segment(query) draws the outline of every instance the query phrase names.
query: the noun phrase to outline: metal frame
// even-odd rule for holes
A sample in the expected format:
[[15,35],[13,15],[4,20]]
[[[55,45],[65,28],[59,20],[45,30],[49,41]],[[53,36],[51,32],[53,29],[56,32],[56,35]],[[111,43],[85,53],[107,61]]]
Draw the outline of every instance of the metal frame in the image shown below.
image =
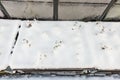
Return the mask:
[[[13,75],[22,74],[20,75],[33,74],[48,75],[52,75],[67,76],[65,75],[69,76],[82,75],[91,75],[95,76],[95,75],[99,76],[99,75],[103,74],[103,76],[105,75],[120,74],[120,70],[100,70],[93,68],[87,69],[88,68],[84,69],[44,69],[42,70],[38,69],[40,70],[30,69],[17,69],[9,71],[5,70],[4,70],[0,72],[0,76],[7,75],[7,74],[9,75]],[[111,1],[108,5],[107,7],[102,14],[98,20],[99,21],[103,21],[111,8],[115,3],[117,0],[111,0]],[[58,19],[58,12],[59,0],[53,0],[53,20],[57,21]],[[4,17],[8,19],[12,19],[11,18],[9,14],[5,8],[2,4],[0,0],[0,9],[3,13],[5,15]],[[18,32],[15,39],[17,39],[19,34]],[[17,73],[12,73],[14,71]],[[16,43],[15,41],[14,46]],[[12,55],[12,52],[11,53]]]
[[111,0],[111,1],[106,8],[100,17],[99,20],[100,21],[104,20],[106,16],[111,8],[115,3],[117,0]]
[[90,76],[96,76],[100,77],[104,76],[102,77],[107,76],[111,76],[116,74],[120,74],[120,70],[101,70],[93,68],[82,68],[84,69],[76,68],[65,68],[61,69],[15,69],[11,70],[13,69],[3,70],[0,72],[0,76],[5,76],[3,75],[7,76],[11,76],[9,75],[14,76],[12,75],[16,76],[19,75],[17,76],[24,75],[34,75],[49,76],[55,75],[58,76],[77,76],[75,75],[83,76],[81,75]]
[[9,14],[2,4],[0,0],[0,9],[3,13],[5,18],[10,18],[10,15]]
[[[104,21],[105,18],[112,6],[114,5],[117,0],[111,0],[107,7],[106,8],[103,12],[101,16],[97,19],[95,20],[98,21]],[[51,19],[56,21],[59,20],[58,16],[59,12],[58,14],[59,4],[59,0],[53,0],[53,19]],[[2,4],[0,0],[0,9],[3,13],[4,14],[4,18],[9,19],[14,19],[12,18],[11,18],[9,14],[5,8]],[[38,19],[41,20],[50,20],[48,19]],[[21,20],[25,20],[27,19],[23,19]],[[31,20],[33,19],[29,19],[27,20]],[[18,17],[17,19],[19,19]],[[90,19],[89,20],[90,22]]]
[[58,8],[59,0],[53,0],[53,20],[58,20]]

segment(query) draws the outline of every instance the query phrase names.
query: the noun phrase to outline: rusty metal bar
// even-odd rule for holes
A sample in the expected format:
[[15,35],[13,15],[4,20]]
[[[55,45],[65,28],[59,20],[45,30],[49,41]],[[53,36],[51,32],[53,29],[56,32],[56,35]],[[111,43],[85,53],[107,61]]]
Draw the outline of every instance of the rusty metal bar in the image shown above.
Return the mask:
[[108,5],[107,7],[102,14],[98,20],[103,21],[101,20],[105,20],[104,19],[113,5],[114,5],[117,0],[111,0],[111,1]]
[[5,18],[10,18],[10,15],[9,14],[2,4],[0,0],[0,9],[3,13]]
[[70,69],[66,68],[68,69],[15,69],[11,70],[13,69],[8,70],[10,69],[6,70],[0,71],[0,76],[6,75],[10,76],[8,75],[13,75],[11,76],[16,75],[20,75],[18,76],[23,75],[29,75],[27,74],[34,75],[46,75],[44,76],[49,75],[50,76],[51,75],[66,76],[73,76],[80,75],[84,75],[88,76],[86,75],[91,76],[108,76],[106,75],[110,76],[108,75],[120,74],[120,70],[101,70],[93,68],[79,69]]
[[59,0],[53,0],[53,20],[58,20],[58,8]]

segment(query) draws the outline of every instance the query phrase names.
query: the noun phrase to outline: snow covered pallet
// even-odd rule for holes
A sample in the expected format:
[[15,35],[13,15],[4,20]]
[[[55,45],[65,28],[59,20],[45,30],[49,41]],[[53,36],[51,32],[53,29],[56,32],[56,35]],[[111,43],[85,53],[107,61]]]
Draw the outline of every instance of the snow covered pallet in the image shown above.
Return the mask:
[[90,22],[68,21],[31,21],[9,20],[0,20],[0,71],[1,69],[0,74],[30,74],[36,73],[41,74],[45,74],[66,75],[78,75],[91,74],[96,75],[100,73],[109,74],[107,75],[114,74],[119,74],[120,72],[120,62],[119,64],[120,56],[120,27],[120,23],[118,22]]

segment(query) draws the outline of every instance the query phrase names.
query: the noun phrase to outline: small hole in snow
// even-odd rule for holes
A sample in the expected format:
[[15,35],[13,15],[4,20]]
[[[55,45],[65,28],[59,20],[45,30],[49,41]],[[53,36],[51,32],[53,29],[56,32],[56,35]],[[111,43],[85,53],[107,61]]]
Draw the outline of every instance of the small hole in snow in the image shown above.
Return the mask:
[[71,29],[74,30],[74,28]]
[[112,31],[110,28],[109,31]]
[[30,22],[27,27],[29,28],[33,26],[32,25]]
[[62,45],[55,45],[53,48],[55,49],[61,46]]
[[22,25],[19,25],[19,29],[21,26]]
[[82,25],[79,25],[79,29],[81,26]]
[[61,44],[63,41],[60,41]]
[[47,55],[44,55],[44,57],[47,57]]
[[75,26],[79,23],[77,21],[76,21],[73,26]]
[[63,42],[61,39],[60,41],[56,41],[55,44],[55,46],[53,48],[55,49],[59,47],[60,47]]
[[76,53],[76,55],[79,55],[79,53]]
[[108,47],[104,45],[104,46],[100,48],[103,50],[104,50],[108,48]]
[[31,47],[31,44],[29,44],[29,47]]
[[97,21],[96,25],[100,24],[98,23]]
[[42,60],[42,58],[39,59]]
[[10,54],[11,54],[12,56],[13,52],[12,50]]
[[105,29],[103,25],[102,28],[100,32],[101,33],[105,32]]
[[22,40],[25,41],[28,45],[29,41],[25,39],[24,39]]
[[105,50],[105,47],[102,47],[102,50]]

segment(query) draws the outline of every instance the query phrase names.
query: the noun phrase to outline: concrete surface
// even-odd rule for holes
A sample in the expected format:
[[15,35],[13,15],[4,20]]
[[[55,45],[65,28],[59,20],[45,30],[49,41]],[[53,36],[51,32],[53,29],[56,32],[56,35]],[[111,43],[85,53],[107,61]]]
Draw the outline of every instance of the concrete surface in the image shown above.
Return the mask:
[[115,5],[115,6],[111,8],[111,9],[106,17],[106,19],[118,19],[119,21],[120,17],[120,5]]
[[79,4],[75,3],[77,4],[64,3],[60,3],[59,6],[59,10],[58,8],[59,12],[58,10],[59,15],[59,19],[66,20],[72,20],[79,19],[77,20],[82,19],[89,18],[94,19],[100,17],[101,13],[102,14],[105,9],[107,5],[101,4]]
[[117,3],[120,3],[120,0],[117,0]]
[[59,0],[59,2],[81,2],[94,3],[108,3],[112,0]]
[[0,9],[0,17],[4,17],[4,15]]
[[[81,20],[88,19],[88,20],[97,19],[101,14],[102,16],[103,11],[104,11],[108,4],[111,0],[59,0],[58,14],[58,18],[61,20]],[[10,15],[11,17],[20,18],[31,18],[48,19],[53,19],[53,0],[2,0],[2,2],[6,9]],[[111,19],[109,20],[115,19],[119,19],[120,14],[119,10],[120,0],[119,0],[115,3],[118,3],[112,7],[106,18],[107,19]]]
[[53,8],[52,3],[47,3],[33,2],[23,2],[9,1],[2,1],[3,4],[6,9],[10,15],[11,17],[26,18],[52,18],[53,14]]

